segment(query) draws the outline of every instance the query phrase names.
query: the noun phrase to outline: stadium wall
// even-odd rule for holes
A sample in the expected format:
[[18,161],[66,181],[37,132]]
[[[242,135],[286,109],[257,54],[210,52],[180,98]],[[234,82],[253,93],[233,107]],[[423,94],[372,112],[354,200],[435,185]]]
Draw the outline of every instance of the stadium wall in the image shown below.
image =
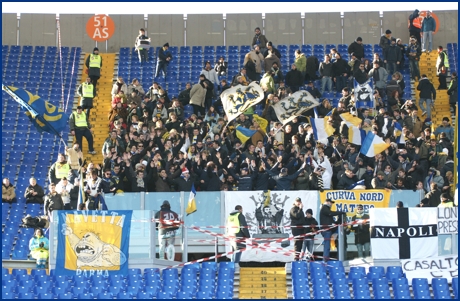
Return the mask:
[[[342,15],[338,12],[326,13],[307,13],[303,16],[299,13],[268,13],[264,16],[259,14],[191,14],[184,16],[179,14],[161,15],[155,14],[145,15],[110,15],[116,27],[113,37],[108,41],[96,45],[104,52],[115,52],[121,47],[132,47],[139,28],[145,28],[154,45],[159,46],[167,42],[174,46],[221,45],[249,45],[252,40],[254,28],[260,27],[275,45],[282,44],[292,45],[299,44],[348,44],[361,35],[365,44],[378,44],[382,32],[388,29],[392,30],[394,37],[401,38],[405,43],[410,38],[406,23],[411,11],[398,11],[396,12],[385,12],[381,15],[377,12],[347,12]],[[26,14],[2,13],[2,45],[31,45],[58,46],[57,14]],[[62,46],[82,46],[83,51],[88,52],[97,44],[87,36],[85,26],[91,14],[59,14]],[[440,21],[440,27],[433,40],[435,45],[445,45],[450,42],[458,42],[458,11],[434,11]]]

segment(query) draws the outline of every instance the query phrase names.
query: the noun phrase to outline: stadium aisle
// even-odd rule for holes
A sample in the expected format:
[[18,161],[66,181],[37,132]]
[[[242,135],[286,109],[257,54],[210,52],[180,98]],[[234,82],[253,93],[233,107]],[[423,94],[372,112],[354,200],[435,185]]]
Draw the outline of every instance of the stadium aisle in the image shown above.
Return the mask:
[[[443,117],[447,117],[451,118],[452,113],[450,111],[449,101],[449,97],[447,94],[447,90],[436,90],[436,100],[434,106],[432,109],[432,129],[435,130],[438,126],[442,125],[442,121]],[[436,75],[436,62],[438,54],[436,50],[434,50],[430,53],[422,53],[420,60],[420,74],[426,74],[436,89],[439,85],[438,78]],[[419,96],[419,91],[416,91],[416,103],[418,106]],[[418,81],[416,83],[415,90],[417,87]]]
[[260,268],[245,267],[240,269],[239,282],[239,299],[287,299],[286,278],[286,271],[284,267],[266,268],[268,267]]
[[[101,77],[98,81],[97,88],[97,95],[94,99],[93,104],[94,108],[90,112],[90,122],[93,127],[94,148],[97,154],[92,156],[90,155],[84,154],[89,162],[93,162],[95,163],[103,161],[102,152],[102,147],[105,140],[108,136],[108,116],[111,106],[111,92],[113,81],[113,73],[116,54],[109,53],[111,54],[101,54],[103,62],[101,70]],[[83,72],[82,81],[86,80],[86,67],[83,63]],[[83,139],[83,146],[84,150],[88,150],[86,139]],[[83,61],[84,63],[89,52]]]

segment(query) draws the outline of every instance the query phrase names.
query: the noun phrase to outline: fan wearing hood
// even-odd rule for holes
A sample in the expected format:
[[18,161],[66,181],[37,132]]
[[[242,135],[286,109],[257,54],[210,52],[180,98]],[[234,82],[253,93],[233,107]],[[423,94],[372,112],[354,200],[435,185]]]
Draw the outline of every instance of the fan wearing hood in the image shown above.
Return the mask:
[[420,13],[418,9],[415,9],[413,13],[409,16],[409,36],[415,36],[416,39],[418,44],[421,45],[421,21],[419,17],[420,15]]

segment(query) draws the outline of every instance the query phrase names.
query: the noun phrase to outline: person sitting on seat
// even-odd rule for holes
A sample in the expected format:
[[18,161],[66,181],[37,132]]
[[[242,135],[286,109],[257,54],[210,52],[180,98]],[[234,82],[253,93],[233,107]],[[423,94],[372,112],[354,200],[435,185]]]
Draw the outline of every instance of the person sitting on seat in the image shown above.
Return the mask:
[[3,180],[2,189],[2,203],[16,203],[17,201],[16,199],[15,188],[10,182],[8,178],[4,178]]
[[45,237],[42,229],[39,228],[35,230],[34,237],[30,239],[29,244],[30,253],[32,258],[36,259],[36,269],[42,268],[44,269],[49,256],[49,240]]

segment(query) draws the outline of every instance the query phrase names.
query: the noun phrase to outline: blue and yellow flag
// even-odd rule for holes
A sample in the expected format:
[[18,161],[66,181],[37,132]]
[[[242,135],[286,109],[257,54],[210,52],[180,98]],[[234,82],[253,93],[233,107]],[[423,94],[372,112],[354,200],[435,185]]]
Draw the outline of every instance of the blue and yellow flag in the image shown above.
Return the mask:
[[237,137],[243,144],[253,136],[257,131],[255,130],[251,130],[239,125],[236,128],[236,135]]
[[405,135],[403,131],[402,126],[397,122],[395,122],[394,125],[394,135],[396,139],[396,143],[399,144],[405,144]]
[[35,95],[24,89],[10,86],[6,86],[2,84],[2,89],[10,95],[15,101],[19,103],[26,112],[25,113],[40,133],[44,131],[59,136],[61,131],[63,131],[67,124],[69,117],[63,110],[42,99],[37,95]]
[[56,272],[65,275],[86,275],[99,274],[103,275],[118,274],[127,275],[128,271],[129,237],[131,225],[132,211],[119,211],[60,211],[58,218],[58,243],[56,265]]
[[196,206],[196,202],[195,198],[196,194],[196,190],[193,183],[192,184],[191,191],[189,195],[189,198],[186,210],[187,216],[193,213],[197,210]]

